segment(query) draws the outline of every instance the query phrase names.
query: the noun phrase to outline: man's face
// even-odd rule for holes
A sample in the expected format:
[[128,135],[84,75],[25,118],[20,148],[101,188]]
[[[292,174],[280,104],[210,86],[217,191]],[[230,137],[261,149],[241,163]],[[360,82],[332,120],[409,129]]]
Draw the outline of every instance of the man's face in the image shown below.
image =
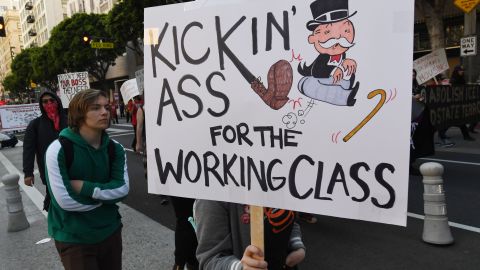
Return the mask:
[[57,102],[57,100],[53,97],[50,95],[47,94],[42,96],[41,101],[42,106],[44,106],[48,104],[53,104],[51,103],[56,104]]
[[83,129],[87,128],[88,129],[102,131],[108,128],[109,124],[109,118],[110,106],[107,99],[103,96],[99,96],[96,101],[89,105],[85,117],[83,125],[80,127]]
[[318,25],[311,35],[308,37],[308,41],[310,44],[314,44],[315,48],[319,53],[331,55],[336,55],[341,54],[345,52],[354,45],[353,41],[355,36],[355,32],[354,27],[350,20],[346,19],[341,21],[333,23],[327,24],[322,24]]

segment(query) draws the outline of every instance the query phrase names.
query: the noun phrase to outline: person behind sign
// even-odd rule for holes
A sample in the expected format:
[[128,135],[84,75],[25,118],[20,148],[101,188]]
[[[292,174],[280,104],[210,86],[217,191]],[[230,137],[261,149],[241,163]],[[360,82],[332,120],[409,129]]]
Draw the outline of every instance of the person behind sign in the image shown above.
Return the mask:
[[[147,162],[146,139],[145,116],[145,111],[144,104],[142,104],[138,107],[137,112],[136,120],[137,118],[136,133],[137,140],[136,141],[135,151],[141,155],[142,155],[144,170],[145,179],[147,179]],[[168,200],[167,196],[161,195],[160,196],[160,204],[162,205],[166,205],[168,204]]]
[[117,106],[113,100],[111,103],[110,101],[110,116],[111,122],[116,124],[120,123],[118,121]]
[[121,231],[122,225],[117,203],[126,197],[129,191],[129,183],[125,151],[122,145],[110,139],[105,131],[109,125],[109,116],[110,110],[107,97],[103,91],[89,89],[78,92],[71,101],[69,106],[68,127],[60,133],[60,139],[54,141],[48,148],[46,154],[46,175],[48,190],[52,198],[48,216],[48,233],[55,241],[55,245],[65,269],[107,269],[118,270],[122,269],[122,240]]
[[[464,72],[464,67],[461,65],[457,65],[454,69],[451,76],[450,80],[450,84],[453,86],[462,86],[466,84]],[[447,128],[440,130],[437,132],[441,142],[441,146],[445,146],[446,147],[455,145],[453,144],[455,143],[449,141],[449,137],[446,136],[446,131],[449,129]],[[460,129],[462,133],[464,140],[469,141],[474,141],[476,140],[472,137],[470,135],[467,127],[466,124],[457,125]]]
[[133,107],[133,101],[131,100],[130,99],[127,103],[126,108],[125,106],[126,121],[127,123],[131,122],[131,119]]
[[434,141],[434,131],[435,131],[430,119],[430,112],[428,106],[424,102],[424,97],[423,92],[425,91],[425,87],[418,84],[416,77],[417,73],[415,69],[413,69],[412,76],[412,102],[411,125],[410,163],[410,175],[421,175],[421,174],[418,168],[414,166],[415,160],[418,158],[435,154]]
[[[67,119],[62,106],[61,100],[55,93],[46,91],[40,94],[39,102],[40,110],[42,114],[30,122],[27,127],[24,138],[23,151],[23,161],[24,183],[28,186],[33,186],[35,181],[34,174],[34,161],[37,160],[37,165],[41,180],[44,185],[46,185],[45,171],[45,153],[50,143],[57,139],[61,130],[67,126]],[[47,191],[44,201],[43,209],[48,211],[50,200],[49,194]]]
[[121,118],[125,117],[125,105],[123,101],[121,100],[119,105],[120,117]]
[[136,96],[135,96],[131,106],[131,123],[133,127],[134,133],[134,137],[131,146],[134,151],[136,151],[137,133],[136,134],[137,127],[136,129],[137,123],[137,111],[139,107],[143,104],[143,102],[140,96],[138,95]]
[[250,209],[248,205],[224,202],[201,200],[196,200],[194,207],[194,215],[196,224],[198,241],[197,256],[201,270],[229,270],[268,269],[272,270],[293,269],[305,258],[305,247],[302,241],[300,227],[295,221],[295,215],[293,211],[268,208],[264,208],[264,231],[265,255],[256,247],[250,244]]

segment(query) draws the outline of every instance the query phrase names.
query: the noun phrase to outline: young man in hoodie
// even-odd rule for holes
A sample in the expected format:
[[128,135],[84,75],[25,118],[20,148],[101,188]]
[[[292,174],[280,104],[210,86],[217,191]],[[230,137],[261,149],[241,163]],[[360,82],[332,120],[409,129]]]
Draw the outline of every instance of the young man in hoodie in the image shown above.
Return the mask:
[[[42,183],[46,186],[44,167],[45,169],[45,162],[44,158],[47,148],[53,141],[57,139],[61,130],[67,126],[67,120],[62,105],[61,101],[57,95],[52,92],[45,91],[40,96],[40,108],[42,115],[32,120],[27,127],[24,138],[23,151],[23,161],[24,183],[28,186],[33,186],[34,182],[34,160],[37,159],[37,165]],[[48,211],[50,200],[49,194],[47,191],[44,202],[44,210]]]
[[194,208],[198,245],[196,254],[200,265],[200,270],[275,270],[294,269],[305,257],[305,247],[302,241],[300,227],[295,221],[295,212],[287,210],[264,208],[264,233],[265,253],[256,247],[250,244],[250,210],[249,205],[205,200],[196,200]]
[[[55,240],[55,244],[63,265],[66,270],[107,269],[120,270],[122,266],[122,253],[121,220],[116,203],[122,200],[129,193],[129,182],[124,148],[119,143],[110,140],[105,130],[109,127],[109,104],[105,93],[98,90],[89,89],[77,93],[71,101],[69,106],[68,127],[60,133],[60,137],[64,137],[71,142],[74,155],[69,167],[66,163],[66,152],[59,140],[54,141],[49,147],[46,154],[46,173],[48,190],[52,198],[48,216],[48,232]],[[114,157],[109,157],[109,149],[112,142],[114,147]]]

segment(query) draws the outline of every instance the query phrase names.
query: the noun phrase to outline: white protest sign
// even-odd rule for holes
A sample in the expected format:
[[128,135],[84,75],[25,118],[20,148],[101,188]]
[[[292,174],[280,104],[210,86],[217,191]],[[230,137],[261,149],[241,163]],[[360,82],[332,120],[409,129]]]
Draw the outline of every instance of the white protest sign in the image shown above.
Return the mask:
[[138,89],[140,94],[143,94],[144,88],[144,69],[142,69],[137,71],[136,70],[135,75]]
[[28,125],[30,121],[41,115],[39,104],[35,104],[11,105],[0,106],[1,129],[5,131],[8,130],[21,130],[25,129]]
[[120,90],[123,100],[126,102],[134,97],[141,94],[139,92],[136,79],[134,78],[135,79],[131,79],[124,82],[121,87]]
[[60,74],[58,75],[59,87],[59,96],[62,102],[63,108],[68,108],[70,101],[73,97],[77,93],[82,90],[89,89],[90,87],[89,83],[88,72],[77,72],[73,73]]
[[[343,1],[264,0],[244,3],[194,8],[179,4],[145,9],[145,27],[155,39],[145,44],[145,97],[148,168],[148,189],[150,193],[223,201],[279,208],[400,225],[406,224],[410,135],[411,95],[411,77],[413,42],[412,22],[414,18],[413,1],[379,0]],[[330,37],[344,37],[337,42]]]
[[450,68],[449,67],[445,51],[444,49],[438,49],[431,53],[417,59],[413,63],[413,67],[417,73],[417,83],[422,84],[433,78],[437,75]]

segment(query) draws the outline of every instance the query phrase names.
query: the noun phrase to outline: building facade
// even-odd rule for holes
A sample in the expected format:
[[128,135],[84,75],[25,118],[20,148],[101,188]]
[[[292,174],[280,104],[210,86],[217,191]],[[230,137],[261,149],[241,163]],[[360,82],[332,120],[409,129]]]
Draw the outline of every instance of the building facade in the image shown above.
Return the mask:
[[[77,13],[82,13],[107,14],[120,0],[69,0],[67,4],[67,13],[69,17],[70,17]],[[123,82],[129,78],[129,74],[132,73],[128,68],[133,64],[129,61],[128,52],[123,56],[119,56],[115,61],[115,65],[109,67],[106,77],[111,89],[117,92]],[[93,78],[90,78],[92,83]],[[133,70],[134,75],[135,70]]]
[[67,0],[19,0],[20,10],[20,20],[22,32],[22,37],[25,49],[36,46],[41,46],[47,43],[53,28],[67,17]]
[[80,13],[87,13],[104,14],[108,13],[119,0],[69,0],[67,4],[67,14],[70,18],[73,14]]
[[23,49],[22,40],[22,35],[20,23],[19,12],[17,8],[14,6],[2,11],[0,15],[4,17],[5,23],[6,37],[0,37],[0,99],[3,99],[4,95],[4,89],[2,83],[5,77],[10,74],[11,68],[11,64],[15,56]]

